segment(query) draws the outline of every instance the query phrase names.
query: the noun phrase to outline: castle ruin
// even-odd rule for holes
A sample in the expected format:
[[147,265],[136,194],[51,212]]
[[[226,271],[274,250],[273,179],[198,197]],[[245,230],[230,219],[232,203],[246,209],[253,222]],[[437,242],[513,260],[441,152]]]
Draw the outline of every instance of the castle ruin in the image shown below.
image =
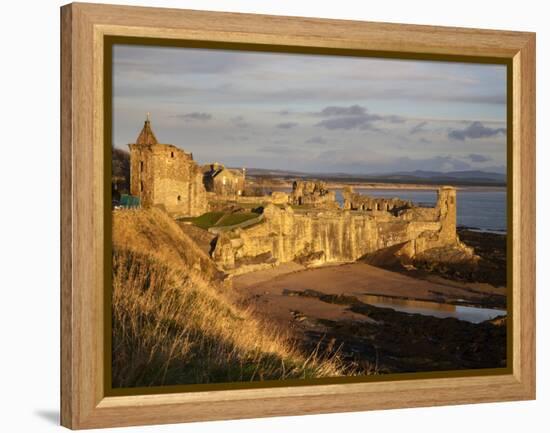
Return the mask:
[[377,198],[357,193],[349,186],[342,188],[343,206],[338,205],[335,194],[323,181],[295,180],[291,194],[280,192],[268,196],[244,197],[245,171],[229,169],[220,164],[212,164],[201,167],[194,161],[192,155],[171,144],[159,144],[152,130],[148,117],[135,143],[130,144],[130,190],[132,195],[139,197],[143,207],[161,207],[174,217],[187,216],[199,216],[213,209],[221,211],[229,204],[232,213],[239,204],[261,203],[261,222],[247,227],[233,227],[229,231],[217,230],[211,254],[218,267],[229,274],[241,273],[280,263],[295,261],[308,265],[354,261],[365,256],[391,247],[397,255],[412,258],[430,249],[446,248],[467,256],[474,254],[459,239],[456,232],[456,189],[448,186],[439,188],[436,207],[422,207],[398,198]]
[[290,204],[299,205],[321,208],[338,208],[335,193],[327,188],[326,183],[321,181],[293,181],[292,191],[290,195]]
[[223,164],[217,163],[213,163],[205,166],[203,179],[207,191],[212,192],[221,197],[231,197],[243,195],[245,184],[245,169],[239,170],[226,168]]
[[351,186],[346,186],[343,188],[342,195],[344,200],[343,209],[348,210],[379,211],[386,211],[391,212],[397,215],[397,214],[413,207],[412,201],[396,198],[378,198],[360,194],[355,192]]
[[275,262],[279,263],[295,261],[308,265],[354,261],[368,254],[394,247],[396,255],[411,258],[430,249],[446,247],[453,248],[466,255],[473,254],[460,241],[456,233],[456,189],[451,187],[441,187],[438,192],[437,204],[434,208],[410,206],[396,213],[389,206],[382,210],[374,209],[366,210],[316,209],[305,210],[287,205],[283,207],[270,204],[264,208],[264,223],[245,230],[238,230],[228,235],[220,235],[213,254],[214,259],[224,271],[240,273],[248,271],[246,264],[259,262],[254,257],[262,257],[265,262]]
[[203,182],[203,174],[201,168],[193,159],[192,155],[171,144],[162,144],[158,142],[152,130],[149,118],[148,117],[135,143],[129,144],[130,152],[130,193],[140,198],[142,207],[162,206],[169,213],[188,216],[198,216],[207,211],[208,203],[206,191]]

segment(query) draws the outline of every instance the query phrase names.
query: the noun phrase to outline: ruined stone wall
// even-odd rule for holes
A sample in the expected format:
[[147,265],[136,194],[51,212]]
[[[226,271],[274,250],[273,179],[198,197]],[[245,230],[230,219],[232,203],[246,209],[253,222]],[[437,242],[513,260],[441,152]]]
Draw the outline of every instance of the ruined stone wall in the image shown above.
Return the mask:
[[245,188],[245,178],[243,173],[236,170],[224,169],[215,177],[214,177],[212,182],[213,188],[213,192],[219,195],[224,196],[238,196],[242,195]]
[[334,192],[328,190],[325,183],[321,181],[294,181],[292,191],[289,200],[292,205],[300,205],[319,208],[337,209],[339,207],[336,201],[336,196]]
[[[286,262],[294,260],[300,260],[320,262],[350,261],[355,260],[376,247],[376,239],[371,235],[376,233],[374,220],[366,216],[349,213],[327,211],[314,214],[303,214],[296,212],[290,207],[282,209],[273,205],[268,205],[264,211],[264,223],[241,231],[229,241],[225,238],[219,246],[225,249],[225,257],[218,257],[222,265],[226,270],[232,268],[234,263],[244,259],[259,256],[269,256],[280,262]],[[233,247],[228,247],[228,241]]]
[[152,206],[154,202],[153,195],[153,165],[152,154],[149,146],[145,146],[134,144],[130,144],[130,194],[134,196],[140,197],[142,207],[147,207],[147,208]]
[[214,251],[214,258],[223,269],[230,271],[241,261],[256,257],[271,257],[278,262],[301,261],[307,264],[354,261],[369,253],[396,245],[400,246],[400,253],[411,257],[430,248],[457,244],[456,227],[456,201],[453,197],[454,189],[442,189],[439,194],[438,202],[436,208],[417,208],[409,209],[398,215],[385,211],[353,211],[331,210],[307,212],[293,209],[289,206],[282,208],[269,204],[264,210],[264,222],[251,228],[223,235]]
[[225,168],[222,164],[216,163],[212,163],[202,167],[203,175],[203,182],[207,191],[212,192],[221,197],[234,197],[243,195],[245,188],[245,170],[231,169]]
[[397,198],[385,198],[373,197],[354,192],[353,188],[350,186],[345,186],[342,193],[344,200],[343,208],[347,210],[381,211],[388,211],[396,214],[413,207],[412,202],[408,200],[404,200]]
[[168,212],[184,216],[197,216],[207,211],[208,203],[201,170],[193,160],[191,155],[174,146],[163,144],[145,145],[131,144],[131,194],[141,197],[142,207],[163,206]]
[[281,191],[275,191],[271,193],[270,198],[271,203],[276,204],[282,205],[290,203],[289,202],[289,194],[285,192]]
[[252,196],[234,196],[218,195],[214,193],[207,193],[210,201],[210,210],[222,210],[231,204],[238,205],[255,205],[255,207],[265,206],[269,204],[282,205],[288,204],[289,200],[289,196],[288,193],[276,191],[270,195]]

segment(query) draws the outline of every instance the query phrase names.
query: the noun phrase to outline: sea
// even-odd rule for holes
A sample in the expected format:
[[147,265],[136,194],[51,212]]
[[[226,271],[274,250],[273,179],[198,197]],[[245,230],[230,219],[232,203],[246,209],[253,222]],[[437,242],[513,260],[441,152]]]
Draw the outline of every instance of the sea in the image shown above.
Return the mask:
[[[457,189],[457,225],[479,231],[505,234],[507,230],[507,193],[505,188],[499,189],[495,188],[479,189],[474,188],[470,189]],[[416,205],[433,207],[436,203],[437,197],[437,190],[397,189],[376,189],[355,187],[353,191],[366,195],[390,198],[396,197],[407,200],[411,200]],[[342,206],[343,200],[341,189],[333,189],[336,193],[336,199]]]

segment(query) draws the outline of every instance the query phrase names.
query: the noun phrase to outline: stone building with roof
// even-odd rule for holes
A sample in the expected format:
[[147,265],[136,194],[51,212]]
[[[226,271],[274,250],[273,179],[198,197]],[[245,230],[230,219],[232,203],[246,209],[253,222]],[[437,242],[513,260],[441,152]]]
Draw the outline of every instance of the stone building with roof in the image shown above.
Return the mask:
[[226,168],[223,164],[217,163],[207,164],[203,169],[204,175],[204,184],[207,191],[212,192],[219,196],[225,197],[238,196],[242,196],[245,186],[245,178],[246,176],[244,167],[242,170]]
[[171,144],[163,144],[159,143],[151,127],[152,126],[148,115],[145,123],[135,143],[129,144],[130,152],[130,193],[140,198],[142,207],[160,206],[171,213],[181,216],[198,216],[207,211],[208,205],[207,194],[203,182],[203,174],[201,168],[193,159],[193,155]]

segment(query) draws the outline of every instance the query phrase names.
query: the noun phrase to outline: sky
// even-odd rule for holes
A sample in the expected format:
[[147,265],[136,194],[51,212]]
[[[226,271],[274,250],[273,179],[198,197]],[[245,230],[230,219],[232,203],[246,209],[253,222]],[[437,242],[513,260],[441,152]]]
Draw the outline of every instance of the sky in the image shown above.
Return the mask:
[[127,144],[135,141],[149,112],[153,130],[161,143],[171,143],[191,153],[199,163],[220,162],[232,167],[261,168],[326,173],[373,174],[421,170],[446,172],[453,171],[480,170],[505,173],[506,163],[506,66],[496,65],[355,57],[120,45],[113,46],[113,142],[116,147],[127,149]]

